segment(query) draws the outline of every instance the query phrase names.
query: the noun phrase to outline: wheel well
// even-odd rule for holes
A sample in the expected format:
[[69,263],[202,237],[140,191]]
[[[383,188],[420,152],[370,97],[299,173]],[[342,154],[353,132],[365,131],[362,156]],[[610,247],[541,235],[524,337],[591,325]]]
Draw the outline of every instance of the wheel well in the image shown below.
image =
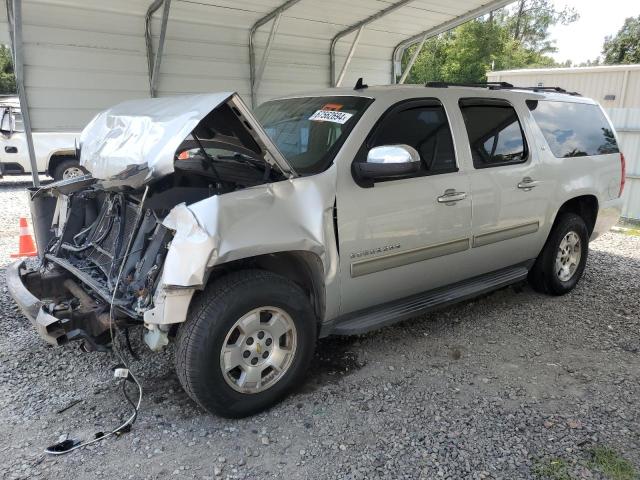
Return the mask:
[[55,170],[63,161],[70,160],[76,160],[75,154],[70,152],[66,153],[55,153],[51,155],[48,165],[47,170],[47,174],[52,175]]
[[321,259],[315,254],[304,251],[291,251],[262,255],[226,263],[213,269],[208,281],[230,272],[250,268],[257,268],[275,273],[287,278],[301,287],[307,295],[319,322],[324,318],[325,308],[324,268]]
[[598,210],[598,202],[596,197],[592,195],[584,195],[569,200],[561,206],[556,216],[556,221],[562,213],[573,213],[581,217],[586,224],[589,236],[592,234],[596,221]]

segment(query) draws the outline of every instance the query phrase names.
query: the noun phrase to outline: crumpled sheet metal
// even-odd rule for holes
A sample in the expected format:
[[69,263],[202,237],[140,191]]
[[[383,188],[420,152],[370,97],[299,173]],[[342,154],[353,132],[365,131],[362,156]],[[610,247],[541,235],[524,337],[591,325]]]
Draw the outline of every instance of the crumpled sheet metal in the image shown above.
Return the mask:
[[173,208],[164,220],[163,225],[176,231],[164,263],[162,284],[179,286],[199,286],[204,283],[207,271],[213,266],[235,260],[264,254],[288,251],[305,251],[315,253],[322,260],[325,271],[325,285],[335,281],[338,265],[338,259],[333,228],[333,210],[335,199],[335,168],[333,167],[322,174],[311,177],[302,177],[259,186],[208,198],[189,206],[181,204]]
[[104,180],[121,173],[130,166],[147,167],[149,171],[147,180],[174,172],[174,155],[178,147],[204,117],[214,109],[228,100],[233,95],[232,91],[223,93],[154,98],[126,101],[98,114],[85,128],[80,136],[81,148],[80,163],[92,173],[93,177]]

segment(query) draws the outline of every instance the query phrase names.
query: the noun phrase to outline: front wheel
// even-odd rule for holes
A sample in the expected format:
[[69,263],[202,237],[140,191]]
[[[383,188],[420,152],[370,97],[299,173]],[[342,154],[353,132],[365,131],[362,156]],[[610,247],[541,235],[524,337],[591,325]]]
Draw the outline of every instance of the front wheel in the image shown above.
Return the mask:
[[270,272],[255,270],[246,270],[232,273],[214,281],[195,299],[190,309],[187,321],[181,327],[177,338],[176,369],[180,382],[187,393],[207,411],[227,417],[242,417],[256,413],[274,404],[302,379],[314,352],[316,333],[315,317],[307,296],[299,286],[285,278]]
[[81,176],[85,175],[87,172],[84,168],[79,165],[79,161],[73,158],[69,158],[60,162],[55,168],[52,173],[52,175],[55,181],[64,180]]
[[538,291],[555,295],[562,295],[569,292],[576,286],[582,275],[585,267],[588,254],[588,246],[589,236],[585,222],[580,216],[570,213],[563,213],[557,220],[542,251],[538,257],[529,275],[530,284]]

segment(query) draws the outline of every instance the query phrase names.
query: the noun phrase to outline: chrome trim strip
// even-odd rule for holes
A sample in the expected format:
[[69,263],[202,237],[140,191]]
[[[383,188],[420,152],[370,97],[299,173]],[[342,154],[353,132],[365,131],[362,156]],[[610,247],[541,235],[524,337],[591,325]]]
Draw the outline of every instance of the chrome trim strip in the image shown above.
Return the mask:
[[381,271],[427,260],[442,256],[458,253],[469,249],[470,242],[468,238],[466,238],[438,244],[422,247],[377,257],[360,260],[351,264],[351,277],[353,278]]
[[502,241],[519,237],[537,232],[539,228],[539,221],[514,226],[483,234],[474,236],[473,241],[473,248],[484,246]]

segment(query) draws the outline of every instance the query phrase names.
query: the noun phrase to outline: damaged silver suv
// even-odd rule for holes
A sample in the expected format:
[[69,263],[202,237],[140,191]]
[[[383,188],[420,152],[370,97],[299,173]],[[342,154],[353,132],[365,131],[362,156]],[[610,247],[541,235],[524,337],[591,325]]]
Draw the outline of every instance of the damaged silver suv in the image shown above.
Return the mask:
[[81,134],[80,160],[91,175],[60,181],[31,192],[32,215],[41,257],[37,264],[14,263],[7,272],[11,295],[45,340],[56,346],[79,340],[87,351],[109,350],[113,331],[142,327],[146,344],[154,351],[176,341],[175,362],[178,376],[186,392],[206,410],[232,418],[252,414],[271,405],[303,379],[318,337],[364,333],[528,278],[535,289],[559,296],[574,288],[585,268],[589,241],[607,230],[619,219],[625,160],[618,150],[615,133],[601,108],[593,101],[557,90],[513,88],[505,84],[468,87],[443,84],[367,88],[360,83],[355,90],[339,89],[268,101],[251,113],[237,94],[226,93],[128,101],[97,115]]

